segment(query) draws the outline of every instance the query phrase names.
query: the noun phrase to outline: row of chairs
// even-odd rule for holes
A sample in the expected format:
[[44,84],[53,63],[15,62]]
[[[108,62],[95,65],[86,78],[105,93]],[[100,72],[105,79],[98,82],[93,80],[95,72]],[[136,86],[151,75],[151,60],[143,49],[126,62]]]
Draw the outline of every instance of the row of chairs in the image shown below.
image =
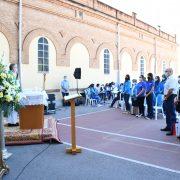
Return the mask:
[[[155,114],[155,120],[159,119],[158,118],[158,114],[160,111],[165,119],[165,115],[163,109],[163,102],[164,96],[161,94],[159,94],[155,99],[155,104],[153,108],[154,108]],[[90,89],[86,89],[84,90],[85,94],[86,100],[85,104],[88,105],[92,105],[92,106],[97,104],[97,100],[96,99],[92,99],[90,96]],[[122,99],[122,94],[120,94],[120,100],[116,102],[118,103],[115,104],[116,109],[119,105],[123,111],[124,109],[125,111],[125,103],[123,97]],[[145,115],[147,115],[147,107],[146,98],[144,103],[145,109]],[[130,101],[129,102],[131,106],[132,104],[131,98],[130,97]],[[115,97],[115,92],[114,95]]]
[[[164,119],[165,117],[165,115],[163,109],[163,102],[164,96],[161,94],[159,94],[155,99],[155,106],[154,104],[153,108],[155,112],[155,120],[159,119],[158,118],[158,114],[159,112],[162,113]],[[125,110],[125,103],[123,97],[122,99],[122,94],[120,94],[120,100],[116,103],[115,107],[117,108],[119,105],[121,108],[121,110]],[[147,107],[146,98],[144,102],[145,110],[145,115],[147,115]],[[130,98],[129,102],[132,107],[132,102],[131,98]]]
[[[85,105],[91,105],[92,106],[97,105],[97,99],[95,99],[91,98],[90,93],[90,89],[88,88],[84,90],[85,94],[86,102],[85,100]],[[112,91],[111,99],[112,98],[113,99],[116,95],[118,91],[114,90],[116,91]]]

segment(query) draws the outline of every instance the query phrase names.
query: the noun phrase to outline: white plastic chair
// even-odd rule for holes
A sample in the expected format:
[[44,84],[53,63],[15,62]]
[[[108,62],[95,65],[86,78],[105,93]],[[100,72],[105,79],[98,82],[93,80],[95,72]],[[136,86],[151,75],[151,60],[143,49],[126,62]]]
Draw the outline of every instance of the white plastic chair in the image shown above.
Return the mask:
[[86,98],[86,100],[85,104],[88,105],[88,104],[92,105],[92,106],[97,104],[97,100],[95,99],[90,98],[90,89],[85,89],[87,90],[84,90]]
[[147,116],[147,106],[146,97],[144,100],[144,115]]
[[160,94],[158,94],[156,98],[155,105],[153,108],[154,108],[155,112],[155,120],[157,120],[157,115],[159,110],[161,110],[162,113],[164,118],[165,118],[164,112],[163,109],[163,103],[164,95]]

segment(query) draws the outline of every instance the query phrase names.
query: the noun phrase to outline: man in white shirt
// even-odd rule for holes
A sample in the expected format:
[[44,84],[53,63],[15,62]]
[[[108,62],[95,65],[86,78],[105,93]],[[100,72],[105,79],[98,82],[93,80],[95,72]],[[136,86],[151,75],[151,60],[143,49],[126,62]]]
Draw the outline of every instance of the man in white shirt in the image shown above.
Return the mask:
[[64,96],[68,96],[69,94],[69,83],[67,79],[67,76],[64,76],[64,79],[61,83],[61,90],[63,98],[63,106],[67,105],[68,104],[64,102]]
[[165,135],[173,135],[173,127],[176,122],[176,116],[175,109],[174,100],[177,95],[177,91],[178,91],[177,87],[178,82],[173,76],[173,69],[171,68],[167,68],[165,72],[166,77],[167,77],[166,83],[164,85],[164,103],[166,114],[166,127],[160,130],[163,131],[170,131]]

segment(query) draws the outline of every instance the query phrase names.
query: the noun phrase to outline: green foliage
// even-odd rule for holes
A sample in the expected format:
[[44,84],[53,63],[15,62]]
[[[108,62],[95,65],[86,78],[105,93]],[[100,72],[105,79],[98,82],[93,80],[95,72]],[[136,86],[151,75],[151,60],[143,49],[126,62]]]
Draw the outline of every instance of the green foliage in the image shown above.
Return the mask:
[[20,103],[20,87],[18,82],[15,76],[11,71],[7,71],[6,68],[1,59],[0,64],[0,107],[3,111],[4,112],[4,116],[6,117],[14,110],[18,111],[21,106]]

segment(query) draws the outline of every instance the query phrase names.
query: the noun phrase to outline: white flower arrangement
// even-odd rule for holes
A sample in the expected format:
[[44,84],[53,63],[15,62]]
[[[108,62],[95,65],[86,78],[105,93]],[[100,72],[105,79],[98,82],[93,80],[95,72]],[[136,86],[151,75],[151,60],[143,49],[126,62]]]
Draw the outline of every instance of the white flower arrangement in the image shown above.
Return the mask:
[[21,106],[20,103],[20,87],[17,82],[16,77],[11,73],[6,70],[6,66],[2,63],[2,60],[0,60],[0,109],[3,110],[4,114],[5,118],[6,117],[14,110],[18,111]]

